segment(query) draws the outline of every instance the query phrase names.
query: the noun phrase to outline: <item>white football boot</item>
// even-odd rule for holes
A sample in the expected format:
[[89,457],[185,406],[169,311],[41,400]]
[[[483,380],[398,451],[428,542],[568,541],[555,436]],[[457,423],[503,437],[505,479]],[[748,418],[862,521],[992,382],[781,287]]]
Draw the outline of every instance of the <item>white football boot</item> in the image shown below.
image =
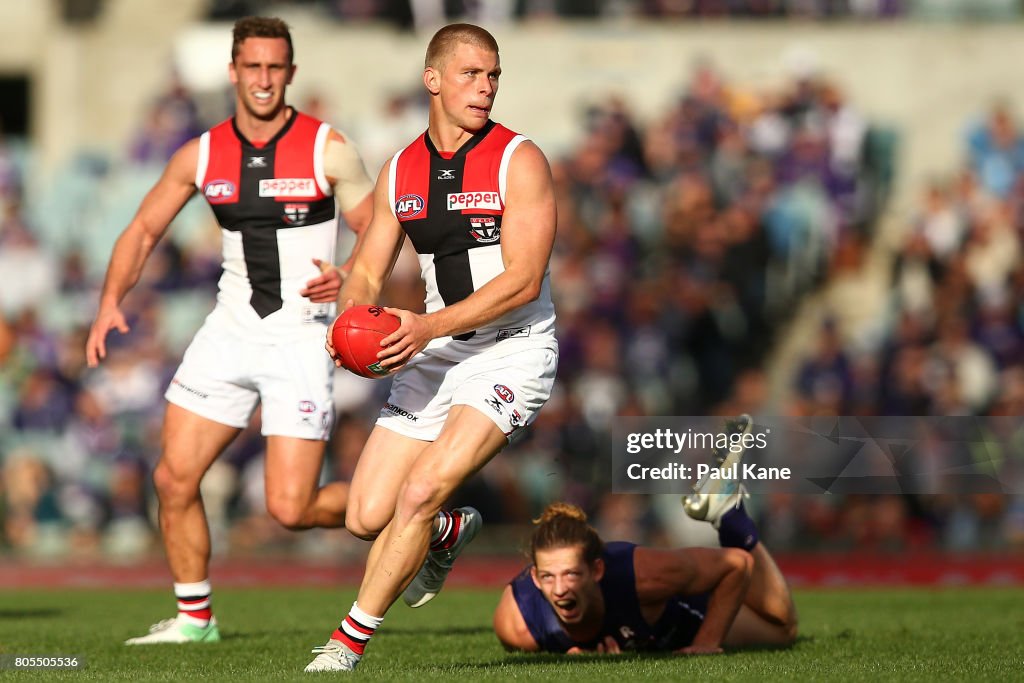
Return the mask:
[[[744,498],[750,496],[738,479],[713,478],[712,474],[731,468],[741,462],[745,450],[742,446],[731,450],[728,446],[724,449],[714,448],[712,452],[717,468],[713,468],[693,486],[694,493],[683,497],[682,504],[687,514],[693,519],[710,522],[717,530],[722,516],[730,510],[738,507]],[[726,421],[726,432],[731,439],[734,434],[749,434],[753,425],[752,418],[745,413],[735,419]]]
[[411,607],[416,608],[422,606],[434,598],[441,590],[448,574],[451,570],[455,560],[477,534],[482,526],[482,518],[479,512],[470,506],[454,509],[452,513],[462,515],[460,532],[457,540],[450,549],[429,552],[423,565],[403,594],[403,600]]
[[317,656],[305,667],[304,672],[308,673],[338,671],[353,671],[362,657],[356,654],[340,641],[331,638],[324,646],[315,647],[311,652]]

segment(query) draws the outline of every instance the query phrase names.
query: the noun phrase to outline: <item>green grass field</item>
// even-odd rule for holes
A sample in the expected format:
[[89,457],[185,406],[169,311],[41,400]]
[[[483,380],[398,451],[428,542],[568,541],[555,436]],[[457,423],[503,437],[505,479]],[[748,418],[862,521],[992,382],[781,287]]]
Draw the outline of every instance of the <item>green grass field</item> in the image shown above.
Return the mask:
[[[497,591],[451,590],[423,609],[413,611],[400,604],[392,610],[355,675],[361,680],[432,680],[463,681],[520,679],[560,681],[683,680],[695,681],[1020,680],[1024,677],[1024,590],[1000,589],[798,591],[802,636],[793,649],[780,651],[746,651],[711,657],[689,658],[669,656],[568,657],[505,654],[488,628]],[[276,589],[216,590],[214,598],[223,638],[220,644],[126,648],[121,640],[142,633],[151,622],[172,614],[173,605],[166,591],[63,590],[59,591],[0,591],[0,652],[13,655],[80,655],[87,661],[85,670],[20,672],[0,671],[0,678],[82,681],[309,680],[301,671],[311,658],[309,649],[324,642],[353,600],[353,590]]]

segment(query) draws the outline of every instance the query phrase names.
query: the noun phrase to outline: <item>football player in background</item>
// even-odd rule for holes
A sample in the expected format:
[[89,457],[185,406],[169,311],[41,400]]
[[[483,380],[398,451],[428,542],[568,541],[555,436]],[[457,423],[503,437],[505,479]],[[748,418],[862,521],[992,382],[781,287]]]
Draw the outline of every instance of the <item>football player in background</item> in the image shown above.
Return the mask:
[[336,246],[338,208],[360,242],[372,215],[372,183],[356,150],[343,134],[287,105],[285,96],[296,70],[289,27],[279,19],[248,16],[235,23],[229,74],[236,92],[236,115],[180,147],[115,244],[86,348],[88,364],[94,368],[106,355],[105,339],[110,330],[130,331],[119,304],[138,279],[152,250],[186,202],[199,191],[209,203],[222,229],[223,269],[215,307],[193,339],[166,393],[167,406],[162,435],[162,452],[154,474],[164,546],[173,579],[178,612],[126,644],[205,642],[220,640],[218,626],[212,612],[209,576],[210,536],[199,485],[212,463],[247,425],[257,405],[262,404],[262,433],[266,438],[265,483],[268,512],[287,529],[342,526],[349,485],[338,481],[319,488],[325,442],[333,421],[332,385],[334,368],[321,345],[346,268],[331,266]]

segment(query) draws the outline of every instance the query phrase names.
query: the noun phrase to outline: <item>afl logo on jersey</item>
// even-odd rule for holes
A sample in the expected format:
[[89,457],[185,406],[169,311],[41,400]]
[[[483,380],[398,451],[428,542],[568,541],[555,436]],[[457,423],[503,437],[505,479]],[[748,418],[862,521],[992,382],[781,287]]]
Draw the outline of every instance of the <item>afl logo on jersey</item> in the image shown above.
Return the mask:
[[494,391],[497,396],[507,403],[512,403],[514,400],[514,392],[506,386],[501,384],[495,384],[493,388]]
[[234,196],[236,189],[234,184],[226,180],[219,179],[208,182],[204,187],[204,195],[210,203],[219,203],[227,201]]
[[412,218],[423,211],[424,205],[422,197],[412,194],[401,196],[396,202],[395,207],[396,216],[400,219]]
[[493,217],[469,217],[471,228],[469,233],[478,243],[492,243],[498,241],[500,237],[500,228],[496,224],[496,219]]

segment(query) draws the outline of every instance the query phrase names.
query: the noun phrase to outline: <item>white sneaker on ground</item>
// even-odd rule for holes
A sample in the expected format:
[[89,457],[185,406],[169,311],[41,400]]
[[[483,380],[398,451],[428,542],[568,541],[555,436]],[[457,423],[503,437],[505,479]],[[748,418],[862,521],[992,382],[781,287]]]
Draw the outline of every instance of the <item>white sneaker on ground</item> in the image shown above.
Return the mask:
[[308,673],[334,671],[353,671],[362,657],[356,654],[340,641],[331,638],[324,646],[315,647],[311,652],[317,656],[305,667],[304,672]]
[[[733,449],[727,448],[723,450],[716,448],[712,451],[717,468],[713,468],[693,486],[694,493],[683,497],[682,502],[685,511],[691,518],[709,522],[717,529],[722,516],[727,512],[739,506],[743,499],[750,496],[738,478],[728,478],[712,477],[713,474],[719,474],[724,470],[728,470],[741,461],[746,449],[741,446]],[[726,422],[726,430],[731,442],[734,434],[749,434],[753,425],[752,418],[745,413],[734,419]]]
[[429,551],[423,565],[403,594],[403,600],[411,607],[416,608],[422,606],[434,598],[441,590],[446,578],[458,556],[478,533],[482,525],[482,518],[479,512],[470,506],[454,509],[452,513],[462,515],[460,531],[458,538],[451,548],[445,550]]
[[189,621],[181,615],[163,620],[151,626],[147,635],[129,639],[125,641],[125,645],[172,644],[199,642],[220,642],[220,637],[216,618],[212,617],[207,627],[199,627]]

